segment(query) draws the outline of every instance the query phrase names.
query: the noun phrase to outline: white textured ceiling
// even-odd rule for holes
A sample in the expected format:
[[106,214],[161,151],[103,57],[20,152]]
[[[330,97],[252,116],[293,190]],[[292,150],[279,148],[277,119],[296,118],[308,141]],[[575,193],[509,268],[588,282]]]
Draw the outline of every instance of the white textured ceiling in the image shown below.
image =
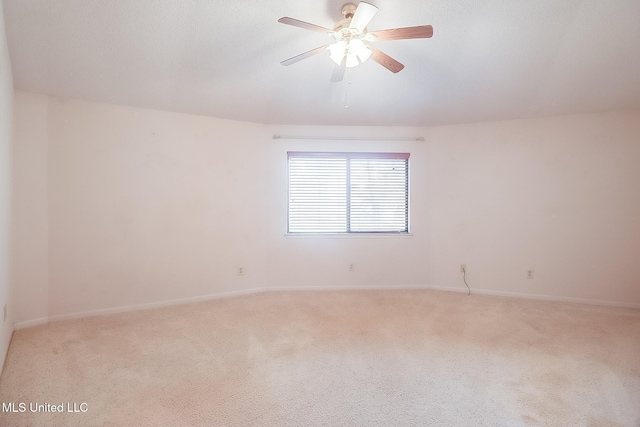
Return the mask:
[[369,26],[369,30],[428,24],[434,25],[434,38],[376,42],[376,46],[407,66],[395,75],[372,61],[347,71],[346,80],[337,84],[329,81],[334,66],[326,53],[283,68],[280,61],[328,42],[328,36],[277,23],[279,17],[288,16],[331,28],[339,18],[343,0],[208,0],[3,0],[7,35],[16,88],[53,95],[265,123],[294,124],[389,125],[433,125],[640,108],[640,0],[369,0],[381,9]]

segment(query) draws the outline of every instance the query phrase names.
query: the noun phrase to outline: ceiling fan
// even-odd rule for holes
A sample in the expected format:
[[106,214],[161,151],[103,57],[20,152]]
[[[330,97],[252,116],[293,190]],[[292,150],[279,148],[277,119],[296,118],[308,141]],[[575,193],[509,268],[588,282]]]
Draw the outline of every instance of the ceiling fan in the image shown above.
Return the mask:
[[331,80],[333,82],[338,82],[342,80],[347,67],[355,67],[370,58],[394,73],[401,71],[405,66],[368,43],[377,41],[422,38],[430,38],[433,34],[433,27],[429,25],[390,29],[368,32],[366,27],[378,11],[377,6],[361,1],[357,6],[351,2],[342,6],[342,14],[344,18],[336,23],[333,30],[303,21],[288,17],[279,18],[278,22],[317,32],[323,33],[333,38],[333,42],[308,51],[281,62],[281,64],[287,66],[327,50],[330,52],[330,57],[336,64]]

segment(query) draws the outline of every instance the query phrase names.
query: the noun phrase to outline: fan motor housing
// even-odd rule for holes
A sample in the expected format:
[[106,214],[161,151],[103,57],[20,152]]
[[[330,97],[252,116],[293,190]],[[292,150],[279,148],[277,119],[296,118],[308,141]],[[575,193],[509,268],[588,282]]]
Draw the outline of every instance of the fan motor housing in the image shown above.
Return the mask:
[[345,19],[351,19],[355,13],[357,7],[355,4],[351,3],[347,3],[343,5],[341,12]]
[[343,29],[348,28],[351,22],[351,18],[346,18],[337,22],[334,26],[333,31],[337,33],[338,32]]

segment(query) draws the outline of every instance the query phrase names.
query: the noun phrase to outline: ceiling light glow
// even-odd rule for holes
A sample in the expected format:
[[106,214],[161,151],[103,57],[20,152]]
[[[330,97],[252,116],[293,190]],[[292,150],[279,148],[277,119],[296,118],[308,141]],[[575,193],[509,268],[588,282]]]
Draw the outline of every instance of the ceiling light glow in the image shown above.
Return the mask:
[[341,65],[343,59],[346,55],[346,67],[354,67],[366,61],[371,55],[372,51],[366,47],[362,40],[353,38],[352,38],[347,41],[341,40],[329,45],[328,48],[330,52],[330,57],[337,65]]

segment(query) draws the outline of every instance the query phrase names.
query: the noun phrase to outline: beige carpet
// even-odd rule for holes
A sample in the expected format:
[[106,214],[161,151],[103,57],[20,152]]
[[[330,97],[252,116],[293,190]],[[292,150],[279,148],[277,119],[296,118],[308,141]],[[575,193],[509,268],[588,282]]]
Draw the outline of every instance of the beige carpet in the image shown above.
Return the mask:
[[[640,426],[640,311],[429,291],[345,291],[268,293],[211,302],[55,323],[15,332],[0,385],[0,401],[26,404],[25,413],[0,413],[1,426],[535,426]],[[86,404],[84,413],[30,413],[29,403],[68,404]]]

